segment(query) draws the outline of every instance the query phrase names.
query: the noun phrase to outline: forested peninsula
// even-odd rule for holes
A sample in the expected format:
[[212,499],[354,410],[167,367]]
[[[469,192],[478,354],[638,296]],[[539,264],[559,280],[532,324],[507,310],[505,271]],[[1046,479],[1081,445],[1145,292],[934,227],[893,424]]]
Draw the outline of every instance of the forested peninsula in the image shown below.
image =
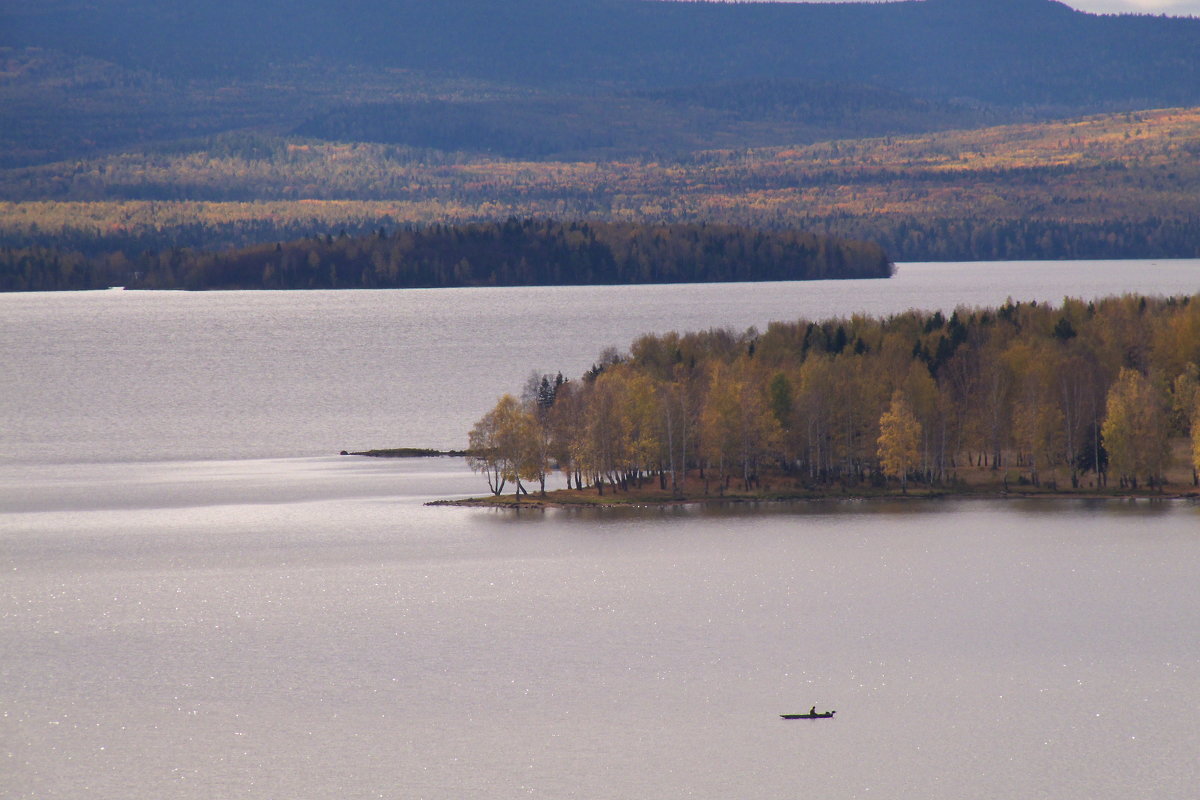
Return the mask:
[[[1090,302],[1068,299],[1058,306],[1008,301],[1001,308],[959,308],[950,315],[912,311],[882,319],[871,317],[771,323],[765,332],[717,330],[642,336],[624,353],[610,351],[579,379],[533,375],[521,396],[505,395],[469,432],[468,463],[485,477],[493,496],[463,502],[484,504],[666,502],[727,498],[768,499],[881,494],[953,494],[1196,495],[1200,438],[1200,295],[1174,298],[1120,296]],[[546,493],[546,478],[561,469],[569,489]]]
[[511,219],[500,222],[406,228],[389,233],[382,229],[369,236],[330,235],[219,252],[182,249],[126,255],[122,253],[94,257],[42,248],[0,248],[0,290],[70,290],[119,285],[134,289],[318,289],[627,284],[797,280],[890,277],[895,266],[879,245],[790,230],[761,230],[725,224],[670,224],[598,223]]

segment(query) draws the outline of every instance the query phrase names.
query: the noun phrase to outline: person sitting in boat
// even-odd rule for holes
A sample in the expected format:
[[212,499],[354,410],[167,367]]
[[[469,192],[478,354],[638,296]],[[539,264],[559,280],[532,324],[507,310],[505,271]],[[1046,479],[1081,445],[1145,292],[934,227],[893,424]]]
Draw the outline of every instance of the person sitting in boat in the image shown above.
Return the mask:
[[816,713],[817,715],[815,704],[810,710],[809,714],[811,715],[809,716],[816,716]]

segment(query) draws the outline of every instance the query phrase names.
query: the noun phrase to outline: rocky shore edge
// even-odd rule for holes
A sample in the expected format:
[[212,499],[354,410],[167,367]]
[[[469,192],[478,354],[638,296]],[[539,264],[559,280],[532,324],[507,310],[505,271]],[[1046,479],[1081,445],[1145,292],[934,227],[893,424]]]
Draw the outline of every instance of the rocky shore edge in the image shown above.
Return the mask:
[[998,486],[957,490],[944,488],[897,490],[839,490],[736,492],[679,495],[656,491],[632,491],[599,495],[594,489],[549,491],[544,496],[534,493],[517,498],[512,494],[429,501],[424,505],[504,509],[544,510],[548,509],[661,507],[709,504],[751,504],[814,501],[849,501],[882,500],[896,501],[946,499],[1057,499],[1164,502],[1182,500],[1200,504],[1200,491],[1172,492],[1082,489],[1078,490],[1040,490],[1026,487],[1005,489]]

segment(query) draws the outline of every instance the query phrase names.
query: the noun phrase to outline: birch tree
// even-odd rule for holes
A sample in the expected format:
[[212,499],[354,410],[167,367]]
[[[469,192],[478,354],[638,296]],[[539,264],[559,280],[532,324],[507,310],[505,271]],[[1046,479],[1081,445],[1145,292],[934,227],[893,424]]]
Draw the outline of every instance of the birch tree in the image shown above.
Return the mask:
[[547,448],[542,446],[540,427],[533,413],[510,394],[504,394],[497,403],[472,429],[468,436],[469,446],[468,463],[474,471],[485,473],[492,493],[499,496],[507,482],[514,482],[516,497],[526,492],[521,480],[544,480]]
[[922,426],[907,404],[902,392],[896,391],[893,396],[886,411],[880,416],[880,433],[878,439],[878,457],[884,474],[898,478],[901,484],[902,492],[906,493],[908,475],[921,460]]
[[1109,466],[1120,476],[1122,483],[1136,489],[1138,476],[1145,476],[1151,484],[1161,483],[1162,475],[1169,458],[1168,423],[1164,398],[1151,381],[1135,369],[1122,368],[1107,397],[1105,418],[1102,428],[1102,435],[1109,458]]

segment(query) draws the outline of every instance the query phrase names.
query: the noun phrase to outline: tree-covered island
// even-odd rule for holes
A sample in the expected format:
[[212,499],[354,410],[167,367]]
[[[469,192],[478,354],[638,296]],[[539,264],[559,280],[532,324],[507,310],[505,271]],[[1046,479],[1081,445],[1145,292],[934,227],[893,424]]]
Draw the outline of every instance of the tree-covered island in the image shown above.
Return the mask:
[[[771,323],[765,332],[716,330],[641,336],[625,354],[610,350],[579,379],[534,375],[520,398],[507,394],[470,429],[468,463],[486,478],[493,496],[464,502],[495,504],[529,503],[666,502],[712,498],[792,498],[842,494],[997,493],[1129,495],[1195,494],[1200,463],[1200,297],[1158,298],[1126,295],[1089,302],[1067,299],[1059,306],[1009,301],[997,309],[960,308],[950,315],[912,311],[893,316]],[[569,489],[546,493],[544,484],[551,470],[562,470]]]

